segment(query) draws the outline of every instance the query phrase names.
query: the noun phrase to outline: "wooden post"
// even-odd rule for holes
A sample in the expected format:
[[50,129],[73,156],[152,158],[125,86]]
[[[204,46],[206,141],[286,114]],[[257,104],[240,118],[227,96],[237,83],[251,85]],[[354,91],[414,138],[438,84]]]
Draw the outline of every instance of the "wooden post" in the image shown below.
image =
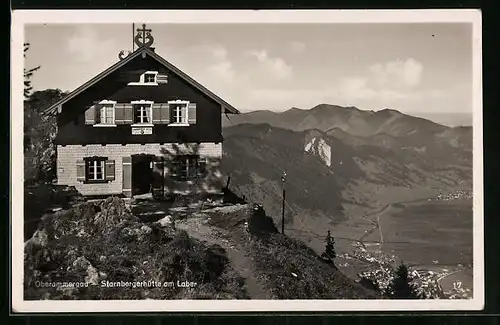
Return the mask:
[[135,43],[134,39],[135,33],[135,23],[133,23],[132,26],[132,37],[133,49],[133,53],[135,50]]
[[281,181],[282,179],[282,234],[284,234],[285,218],[285,186],[286,176],[286,172],[284,172]]

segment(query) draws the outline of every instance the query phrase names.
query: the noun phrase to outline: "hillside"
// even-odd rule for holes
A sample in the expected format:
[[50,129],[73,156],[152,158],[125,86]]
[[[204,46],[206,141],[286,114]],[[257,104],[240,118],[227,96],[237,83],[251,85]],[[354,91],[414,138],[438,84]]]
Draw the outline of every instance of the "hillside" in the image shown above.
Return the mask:
[[[375,298],[374,292],[361,286],[345,276],[333,265],[325,261],[302,243],[278,233],[275,226],[260,207],[253,205],[214,204],[206,208],[147,221],[141,219],[140,214],[119,198],[109,198],[99,202],[86,202],[44,218],[35,234],[25,243],[24,274],[25,299],[78,300],[93,299],[326,299]],[[35,285],[41,281],[55,284],[47,287]],[[141,204],[157,204],[157,202],[142,202]],[[81,286],[69,285],[81,282]]]
[[[439,272],[449,292],[456,285],[450,280],[461,281],[467,287],[469,297],[472,289],[471,273],[472,211],[470,199],[472,188],[472,127],[449,127],[389,110],[374,113],[336,106],[320,105],[310,111],[293,109],[283,113],[242,114],[242,121],[250,114],[254,120],[224,128],[224,157],[222,166],[225,175],[230,175],[230,190],[246,197],[248,201],[262,204],[277,225],[281,225],[282,201],[282,189],[281,176],[286,170],[285,233],[303,242],[317,253],[324,249],[324,238],[328,229],[335,235],[339,253],[353,254],[358,244],[370,251],[396,255],[430,275]],[[354,279],[365,267],[349,258],[339,263],[341,271]],[[449,249],[449,242],[455,242],[456,253]],[[265,118],[265,122],[258,123],[256,116]]]
[[281,177],[284,170],[287,174],[287,201],[298,214],[306,214],[310,216],[327,216],[330,221],[339,221],[344,217],[343,206],[347,203],[371,206],[381,199],[372,193],[372,188],[411,188],[415,187],[448,189],[460,186],[470,186],[472,171],[471,140],[468,140],[466,134],[469,130],[446,129],[433,137],[433,141],[422,143],[416,141],[409,136],[404,138],[381,134],[370,137],[353,136],[339,129],[331,129],[326,133],[319,130],[294,131],[273,127],[268,124],[242,124],[232,127],[226,128],[224,132],[225,137],[223,167],[225,173],[231,176],[231,186],[238,193],[245,196],[253,202],[261,203],[271,215],[279,216],[281,209]]

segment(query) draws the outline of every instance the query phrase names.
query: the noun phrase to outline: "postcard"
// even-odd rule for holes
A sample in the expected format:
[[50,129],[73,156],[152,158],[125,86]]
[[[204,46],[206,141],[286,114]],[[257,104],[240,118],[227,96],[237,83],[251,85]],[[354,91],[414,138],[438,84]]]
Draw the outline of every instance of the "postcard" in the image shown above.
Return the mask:
[[480,310],[484,304],[481,18],[479,10],[198,10],[184,11],[140,10],[16,10],[12,19],[11,194],[11,306],[14,313],[87,312],[136,312],[399,311]]

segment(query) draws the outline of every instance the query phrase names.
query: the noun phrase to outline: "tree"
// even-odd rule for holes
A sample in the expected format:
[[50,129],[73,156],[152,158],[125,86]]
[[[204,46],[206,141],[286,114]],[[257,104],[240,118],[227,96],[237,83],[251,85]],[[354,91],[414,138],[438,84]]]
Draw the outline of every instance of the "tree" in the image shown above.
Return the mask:
[[327,237],[325,239],[325,251],[322,255],[323,258],[330,262],[334,262],[333,261],[336,257],[336,253],[334,247],[335,242],[333,236],[332,238],[331,233],[329,229],[327,235]]
[[396,299],[418,299],[420,298],[416,291],[415,286],[410,282],[412,282],[409,276],[409,271],[407,266],[402,262],[398,268],[392,281],[386,290],[386,294],[389,298]]
[[[31,69],[28,69],[24,68],[24,94],[25,98],[28,98],[31,92],[32,88],[31,84],[31,80],[30,80],[33,75],[34,72],[40,69],[40,65],[36,67]],[[29,48],[30,44],[28,43],[24,43],[24,48],[23,52],[25,58],[26,57],[26,53]]]
[[63,97],[65,93],[58,89],[48,89],[48,90],[33,92],[24,102],[24,150],[25,172],[25,181],[28,183],[38,183],[49,182],[55,178],[55,151],[53,143],[56,133],[56,121],[54,116],[45,116],[42,114],[43,110]]

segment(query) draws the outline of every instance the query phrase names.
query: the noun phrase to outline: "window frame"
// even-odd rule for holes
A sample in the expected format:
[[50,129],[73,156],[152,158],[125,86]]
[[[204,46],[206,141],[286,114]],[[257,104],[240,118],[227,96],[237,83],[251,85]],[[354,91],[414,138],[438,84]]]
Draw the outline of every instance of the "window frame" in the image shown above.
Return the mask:
[[[152,124],[153,118],[153,106],[154,102],[153,101],[139,100],[137,101],[131,101],[132,106],[133,110],[133,123],[130,125],[133,127],[153,126],[153,122]],[[149,117],[151,119],[147,122],[136,122],[136,105],[148,105],[150,106],[146,108],[149,109]],[[144,115],[147,117],[148,115]],[[141,117],[141,121],[143,120]],[[142,118],[142,113],[141,116]]]
[[[98,103],[98,104],[103,106],[99,108],[99,123],[96,123],[92,125],[95,127],[116,127],[116,122],[115,118],[116,114],[116,101],[108,100],[103,100]],[[107,108],[111,107],[109,106],[112,105],[111,112],[112,112],[111,117],[112,120],[111,123],[103,123],[101,118],[102,114],[102,110],[106,111],[106,107]]]
[[[84,158],[85,164],[85,179],[84,183],[88,184],[99,183],[107,183],[108,181],[106,178],[106,161],[109,159],[106,157],[101,157],[95,156],[93,157],[88,157]],[[97,172],[97,167],[102,168],[101,174],[103,178],[97,178],[98,173]],[[93,174],[93,178],[89,177],[91,176],[90,167],[94,168]]]
[[[157,73],[147,72],[145,73],[144,74],[144,83],[149,84],[153,83],[157,83],[156,78],[157,80]],[[152,81],[148,81],[148,77],[152,77]]]
[[[176,167],[177,168],[176,172],[178,180],[179,181],[187,182],[191,182],[196,181],[204,177],[199,177],[200,171],[200,160],[205,160],[205,170],[206,168],[206,158],[202,157],[198,155],[179,155],[174,158]],[[190,175],[190,173],[192,169],[194,169],[194,174]],[[206,170],[202,172],[205,174]]]
[[[130,82],[126,85],[139,86],[157,86],[159,85],[157,81],[157,76],[159,72],[157,71],[146,71],[140,75],[139,80],[138,82]],[[150,75],[150,74],[154,75],[154,82],[147,82],[146,79],[146,75]]]
[[[169,110],[175,109],[180,106],[177,105],[184,105],[183,107],[185,110],[185,121],[182,121],[178,122],[177,117],[175,113],[171,114],[171,119],[175,119],[175,121],[170,121],[169,126],[189,126],[189,115],[188,117],[189,111],[189,103],[191,102],[184,100],[174,100],[172,101],[168,101],[167,103],[169,106]],[[182,111],[180,111],[180,117],[182,117]],[[173,107],[171,106],[176,105]]]

